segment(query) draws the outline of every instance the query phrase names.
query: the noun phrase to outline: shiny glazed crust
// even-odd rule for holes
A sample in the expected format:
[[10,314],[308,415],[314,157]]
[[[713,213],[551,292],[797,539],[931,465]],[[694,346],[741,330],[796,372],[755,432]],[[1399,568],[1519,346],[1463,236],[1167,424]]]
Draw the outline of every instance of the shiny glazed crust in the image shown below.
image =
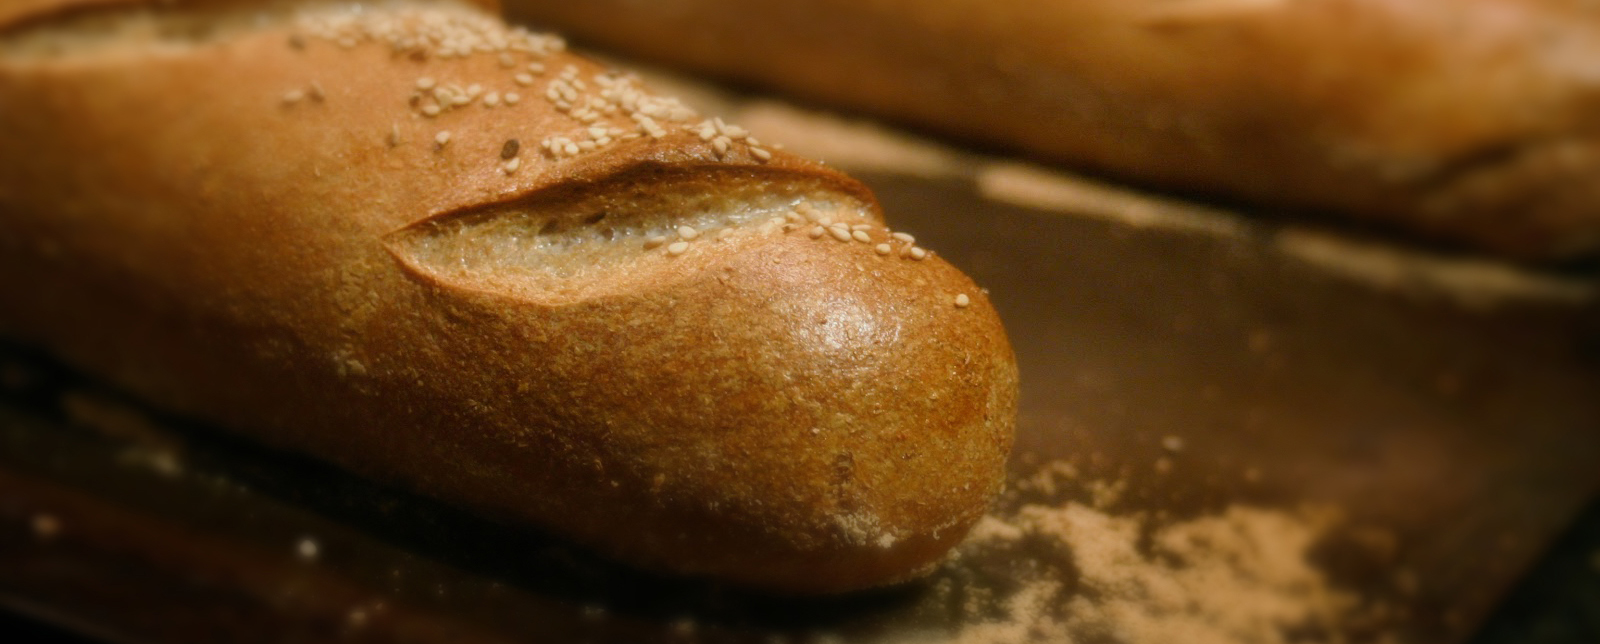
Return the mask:
[[[1016,410],[1016,370],[1010,347],[987,296],[955,268],[888,230],[870,193],[843,175],[750,138],[736,127],[695,117],[539,37],[508,36],[528,47],[441,56],[450,45],[393,45],[384,29],[316,4],[298,11],[198,8],[138,18],[122,11],[30,26],[0,36],[0,138],[9,142],[0,168],[0,329],[170,409],[512,522],[538,525],[641,567],[789,592],[836,592],[900,581],[935,564],[979,516],[1000,486]],[[484,33],[507,35],[492,18],[445,3],[367,8],[367,18],[443,12]],[[144,20],[229,24],[212,32],[105,29],[104,21]],[[429,114],[441,86],[464,91],[481,86],[471,101]],[[605,89],[621,108],[588,119],[581,107]],[[50,29],[101,35],[50,42]]]

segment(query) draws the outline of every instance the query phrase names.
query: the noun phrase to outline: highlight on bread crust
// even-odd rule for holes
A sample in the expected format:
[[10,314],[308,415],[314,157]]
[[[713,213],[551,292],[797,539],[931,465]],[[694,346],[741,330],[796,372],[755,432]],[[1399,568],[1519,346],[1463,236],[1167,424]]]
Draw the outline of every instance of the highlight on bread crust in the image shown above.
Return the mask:
[[935,564],[979,517],[1000,485],[1016,410],[1016,366],[999,320],[984,291],[909,235],[888,229],[871,194],[856,181],[642,89],[634,78],[568,54],[559,39],[514,29],[453,2],[185,4],[193,8],[96,11],[39,22],[0,35],[0,139],[10,142],[0,161],[0,330],[165,407],[276,447],[299,452],[517,524],[538,526],[640,567],[788,592],[837,592],[901,581]]

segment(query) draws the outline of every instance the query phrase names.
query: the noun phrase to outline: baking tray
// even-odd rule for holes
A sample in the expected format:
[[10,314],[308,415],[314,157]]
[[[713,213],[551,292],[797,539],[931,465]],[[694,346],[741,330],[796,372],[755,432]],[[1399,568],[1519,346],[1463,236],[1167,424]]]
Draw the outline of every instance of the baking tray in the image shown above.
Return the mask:
[[1015,344],[1024,386],[1008,490],[968,542],[929,579],[906,586],[836,598],[777,597],[632,571],[529,529],[499,525],[294,455],[274,452],[151,409],[19,345],[0,352],[0,607],[102,642],[644,642],[831,642],[1226,641],[1463,642],[1600,489],[1600,324],[1592,269],[1537,270],[1386,241],[1317,223],[1150,195],[1094,179],[937,145],[879,127],[698,87],[678,88],[704,107],[853,173],[876,190],[897,230],[909,231],[989,289]]

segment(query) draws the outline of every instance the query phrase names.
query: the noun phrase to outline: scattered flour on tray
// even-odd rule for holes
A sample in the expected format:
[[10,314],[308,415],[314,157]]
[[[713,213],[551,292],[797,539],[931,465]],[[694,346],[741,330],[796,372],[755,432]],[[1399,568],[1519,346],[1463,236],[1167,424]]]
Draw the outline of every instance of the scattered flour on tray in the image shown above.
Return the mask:
[[[1308,558],[1313,548],[1335,521],[1334,512],[1288,511],[1236,505],[1216,513],[1174,522],[1155,522],[1142,513],[1116,513],[1106,509],[1116,501],[1095,493],[1096,501],[1023,504],[1015,511],[984,517],[961,548],[962,555],[989,559],[1015,552],[1015,586],[996,600],[996,617],[937,636],[927,633],[902,642],[957,644],[1017,644],[1041,642],[1072,644],[1275,644],[1293,642],[1341,642],[1338,626],[1359,610],[1359,597],[1336,589]],[[1058,478],[1047,472],[1032,483],[1053,493]]]

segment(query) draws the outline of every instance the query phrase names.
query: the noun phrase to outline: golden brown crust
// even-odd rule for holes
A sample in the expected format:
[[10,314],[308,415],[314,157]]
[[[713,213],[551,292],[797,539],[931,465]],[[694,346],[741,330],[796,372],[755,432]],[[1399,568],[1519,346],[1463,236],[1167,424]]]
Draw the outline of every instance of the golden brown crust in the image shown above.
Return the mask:
[[[1016,365],[989,299],[956,269],[891,237],[871,196],[855,181],[716,124],[662,118],[659,137],[618,111],[582,124],[543,93],[567,67],[596,96],[605,70],[561,51],[441,58],[359,39],[346,43],[315,19],[167,46],[84,46],[67,52],[0,55],[0,328],[170,408],[515,522],[538,524],[643,567],[797,592],[833,592],[893,582],[928,567],[965,533],[998,488],[1015,412]],[[869,242],[841,241],[793,212],[764,211],[775,200],[836,208]],[[685,221],[712,223],[680,248],[652,238],[664,221],[655,207],[701,209]],[[412,101],[420,85],[483,85],[478,99],[429,117],[432,93]],[[568,156],[549,140],[610,126],[626,134]],[[540,83],[515,78],[531,61],[546,65]]]
[[[33,23],[59,19],[80,13],[137,9],[143,8],[168,10],[183,9],[225,9],[234,7],[289,6],[295,4],[295,0],[8,0],[0,6],[0,31],[21,28]],[[488,11],[499,11],[500,5],[499,0],[456,0],[461,3],[475,5]]]
[[46,19],[72,11],[79,11],[99,9],[106,9],[143,3],[147,0],[13,0],[0,6],[0,29],[8,29],[27,22]]
[[1569,0],[1442,0],[1422,3],[1393,0],[1104,0],[1083,2],[958,0],[954,2],[819,0],[756,3],[715,0],[548,2],[517,0],[506,4],[512,16],[623,50],[886,116],[975,140],[1167,187],[1242,198],[1269,205],[1334,211],[1521,257],[1566,257],[1600,251],[1600,140],[1599,83],[1590,71],[1600,59],[1600,17],[1586,4]]

